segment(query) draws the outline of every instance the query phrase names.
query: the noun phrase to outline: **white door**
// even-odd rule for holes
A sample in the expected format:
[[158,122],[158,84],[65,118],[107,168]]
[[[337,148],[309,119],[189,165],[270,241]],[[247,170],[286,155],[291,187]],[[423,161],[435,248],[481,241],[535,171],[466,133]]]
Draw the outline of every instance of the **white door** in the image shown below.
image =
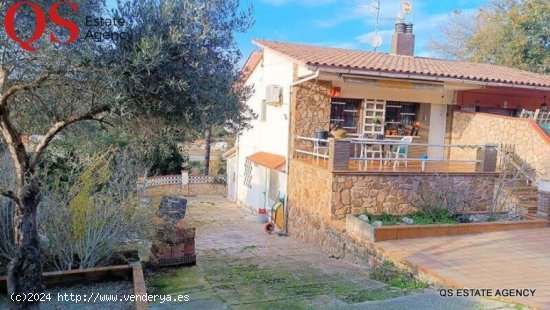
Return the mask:
[[260,209],[263,208],[267,208],[268,200],[267,202],[268,181],[268,169],[262,166],[258,166],[259,168],[259,188],[258,195],[259,193],[258,202],[259,202],[257,207]]

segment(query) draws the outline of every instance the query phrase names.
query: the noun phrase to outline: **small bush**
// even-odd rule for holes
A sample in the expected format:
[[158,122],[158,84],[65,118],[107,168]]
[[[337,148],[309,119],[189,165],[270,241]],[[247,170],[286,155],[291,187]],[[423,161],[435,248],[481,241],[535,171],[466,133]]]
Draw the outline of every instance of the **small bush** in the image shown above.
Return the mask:
[[371,271],[370,276],[371,279],[385,283],[393,287],[404,289],[416,289],[427,288],[429,284],[414,279],[413,275],[408,271],[404,269],[399,268],[395,266],[393,262],[385,260],[382,264]]
[[[406,216],[414,220],[414,225],[446,224],[455,224],[459,222],[453,218],[448,209],[442,208],[434,208],[428,213],[422,211],[418,211],[407,215]],[[375,221],[382,221],[383,226],[390,226],[404,224],[402,220],[403,216],[392,215],[385,213],[379,216],[373,215],[366,212],[362,214],[369,216],[368,217],[371,224]]]

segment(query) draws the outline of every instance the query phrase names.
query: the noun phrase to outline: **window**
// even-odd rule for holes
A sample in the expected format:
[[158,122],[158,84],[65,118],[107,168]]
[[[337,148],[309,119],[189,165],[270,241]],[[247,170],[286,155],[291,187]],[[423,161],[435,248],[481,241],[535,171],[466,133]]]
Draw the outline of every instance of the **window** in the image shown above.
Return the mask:
[[244,180],[244,185],[249,188],[252,188],[252,164],[248,159],[245,163]]
[[416,103],[400,102],[391,102],[387,102],[385,120],[386,136],[403,136],[418,135],[418,130],[414,130],[416,121],[417,123],[420,108],[420,104]]
[[333,98],[331,108],[331,124],[336,124],[340,128],[344,129],[350,134],[359,134],[359,118],[362,101],[361,99],[355,99]]
[[260,119],[261,122],[265,122],[266,120],[267,105],[266,100],[262,100],[261,104]]

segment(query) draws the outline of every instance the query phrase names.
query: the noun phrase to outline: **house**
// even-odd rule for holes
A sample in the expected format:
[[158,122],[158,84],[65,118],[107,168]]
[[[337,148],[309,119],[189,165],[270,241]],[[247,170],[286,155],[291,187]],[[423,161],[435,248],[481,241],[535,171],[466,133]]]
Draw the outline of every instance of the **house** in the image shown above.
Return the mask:
[[[497,165],[510,158],[498,145],[509,145],[516,156],[531,167],[534,174],[525,176],[539,191],[539,201],[526,207],[526,212],[533,216],[538,212],[544,216],[550,200],[540,199],[550,192],[550,137],[532,120],[514,117],[523,109],[536,110],[550,97],[550,76],[500,66],[435,59],[414,56],[414,37],[412,24],[397,23],[390,54],[259,40],[253,42],[261,49],[251,55],[243,71],[247,83],[256,91],[247,103],[259,116],[252,128],[238,137],[235,166],[236,198],[238,202],[255,210],[269,207],[276,199],[285,198],[289,231],[302,239],[316,243],[327,242],[327,228],[331,222],[345,219],[346,215],[364,212],[401,214],[410,209],[414,192],[438,182],[438,173],[449,175],[450,184],[467,184],[472,210],[483,210],[493,199]],[[347,133],[344,139],[327,139],[326,134],[333,128],[341,128]],[[400,150],[401,145],[405,146],[402,158],[388,163]],[[363,138],[380,138],[382,134],[381,143]],[[379,147],[380,154],[373,152],[372,145]],[[411,142],[399,142],[405,137],[410,137]]]

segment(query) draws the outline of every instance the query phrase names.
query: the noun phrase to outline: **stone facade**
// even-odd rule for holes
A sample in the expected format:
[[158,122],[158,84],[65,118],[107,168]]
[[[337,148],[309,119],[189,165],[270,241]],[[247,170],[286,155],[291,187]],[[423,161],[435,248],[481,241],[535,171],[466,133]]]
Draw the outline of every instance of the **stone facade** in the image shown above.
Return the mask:
[[[550,179],[550,137],[532,120],[479,113],[455,112],[453,117],[452,136],[452,144],[464,145],[481,144],[511,144],[515,145],[515,152],[520,157],[538,172],[543,179]],[[469,158],[476,158],[475,150],[469,149],[452,148],[450,155],[452,159]]]
[[300,212],[304,210],[311,214],[312,217],[317,217],[321,220],[330,218],[331,212],[331,201],[332,173],[324,169],[303,163],[296,160],[291,160],[289,174],[289,203],[292,207],[291,213],[289,213],[289,218],[293,216],[292,212]]
[[[364,174],[357,173],[349,174],[335,174],[332,183],[331,215],[338,219],[344,219],[349,214],[356,215],[366,211],[372,214],[381,214],[385,212],[396,215],[401,215],[414,211],[413,203],[417,193],[424,188],[433,188],[437,182],[441,182],[441,176],[433,174],[378,174],[374,173]],[[472,209],[468,211],[484,211],[491,203],[494,193],[495,182],[493,174],[449,174],[448,179],[450,186],[466,185],[469,189],[470,196],[465,199]]]
[[[345,217],[349,214],[355,215],[367,210],[375,215],[384,212],[395,214],[403,214],[413,210],[411,203],[414,192],[425,186],[433,186],[435,182],[440,182],[440,178],[435,174],[348,173],[331,172],[325,169],[294,159],[290,161],[289,180],[289,197],[288,231],[291,236],[301,241],[321,247],[325,252],[352,262],[370,266],[376,265],[382,258],[380,251],[367,240],[354,238],[346,233]],[[465,184],[471,188],[469,199],[474,210],[486,210],[490,203],[494,192],[494,174],[455,174],[449,176],[449,182],[458,185]]]
[[[291,120],[292,124],[291,137],[295,138],[299,136],[308,137],[312,137],[315,131],[323,130],[328,131],[330,125],[331,103],[331,98],[329,92],[332,86],[332,82],[312,80],[298,85],[293,88]],[[304,149],[307,143],[301,142],[298,146],[295,141],[291,141],[293,146],[297,146]]]

